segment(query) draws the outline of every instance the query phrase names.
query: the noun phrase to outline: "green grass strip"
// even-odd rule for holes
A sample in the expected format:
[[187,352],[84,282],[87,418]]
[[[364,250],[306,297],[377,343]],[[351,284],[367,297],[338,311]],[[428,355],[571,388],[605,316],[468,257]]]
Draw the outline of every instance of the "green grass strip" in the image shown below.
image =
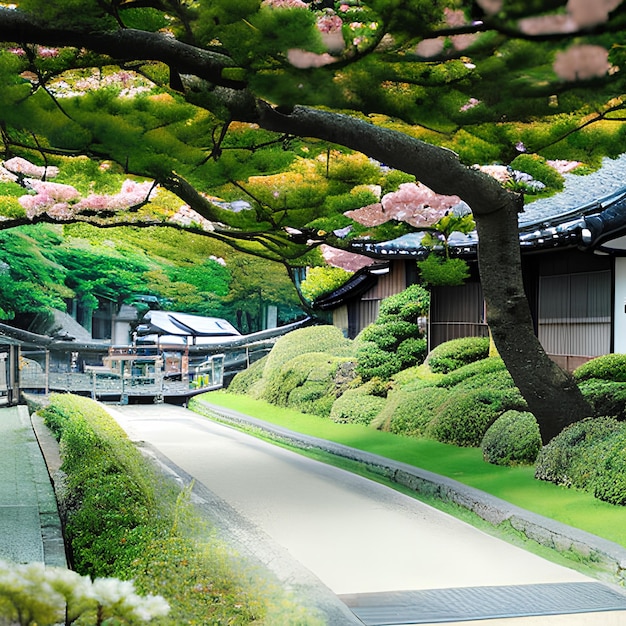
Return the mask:
[[612,505],[598,500],[590,494],[535,480],[533,467],[500,467],[483,462],[481,450],[476,448],[462,448],[429,440],[404,437],[354,424],[338,424],[330,420],[279,407],[246,396],[217,391],[202,395],[199,399],[308,435],[321,438],[412,465],[453,479],[491,494],[525,509],[591,533],[626,547],[626,508]]

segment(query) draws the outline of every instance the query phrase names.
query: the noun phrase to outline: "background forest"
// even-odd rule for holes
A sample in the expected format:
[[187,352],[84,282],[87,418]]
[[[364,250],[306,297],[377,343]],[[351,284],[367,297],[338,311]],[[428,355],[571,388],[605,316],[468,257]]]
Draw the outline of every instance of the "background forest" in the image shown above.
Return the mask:
[[69,310],[73,300],[83,308],[96,310],[102,301],[110,301],[116,311],[122,303],[134,303],[140,311],[151,306],[202,315],[226,318],[243,332],[253,332],[263,327],[263,317],[267,306],[278,306],[278,323],[287,323],[302,314],[297,293],[284,267],[278,263],[235,252],[227,246],[200,236],[171,229],[140,229],[126,228],[102,229],[80,224],[62,226],[41,224],[0,232],[0,319],[26,329],[37,319],[50,315],[52,309]]

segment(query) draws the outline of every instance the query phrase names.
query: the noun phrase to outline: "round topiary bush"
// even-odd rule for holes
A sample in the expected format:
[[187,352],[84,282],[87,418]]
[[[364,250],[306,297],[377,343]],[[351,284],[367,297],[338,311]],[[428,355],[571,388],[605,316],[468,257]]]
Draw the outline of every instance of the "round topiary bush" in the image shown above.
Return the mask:
[[519,404],[519,396],[513,391],[492,390],[487,388],[472,390],[454,389],[450,391],[446,401],[439,408],[435,417],[427,429],[427,434],[437,440],[442,442],[464,447],[479,447],[487,430],[500,414],[509,409],[515,409],[519,410],[525,408]]
[[334,357],[325,352],[310,352],[296,357],[283,364],[278,370],[274,369],[271,374],[266,380],[261,399],[278,406],[290,407],[300,411],[328,416],[332,401],[337,395],[337,387],[335,381],[335,376],[341,365],[347,361],[347,357]]
[[489,338],[484,337],[466,337],[449,341],[442,344],[433,349],[425,360],[433,372],[444,373],[444,374],[457,369],[462,366],[488,357],[489,353]]
[[400,435],[415,437],[425,437],[431,422],[434,418],[437,410],[447,398],[448,394],[447,390],[430,386],[416,389],[404,388],[397,389],[390,393],[385,406],[378,416],[374,425],[379,428]]
[[430,294],[420,285],[413,285],[400,293],[386,298],[381,304],[377,321],[364,328],[356,339],[358,364],[357,373],[366,381],[376,377],[387,379],[402,369],[422,362],[426,352],[426,343],[418,323],[419,318],[427,314]]
[[588,489],[589,483],[598,471],[598,465],[604,454],[608,445],[607,441],[618,431],[623,428],[623,424],[610,417],[588,418],[570,425],[540,450],[535,469],[535,478],[566,486]]
[[593,412],[595,416],[612,416],[619,420],[626,420],[626,383],[592,378],[593,379],[584,380],[579,383],[579,387],[583,395],[593,408]]
[[333,404],[330,413],[330,419],[338,423],[351,423],[369,425],[376,417],[385,405],[386,398],[369,394],[360,388],[345,391]]
[[402,368],[402,362],[395,352],[383,349],[373,342],[365,341],[359,343],[356,353],[357,363],[356,372],[365,382],[376,377],[388,380],[392,376]]
[[626,354],[615,353],[597,357],[578,367],[573,373],[574,377],[578,382],[591,379],[598,379],[619,382],[626,382]]
[[492,464],[509,466],[519,464],[530,464],[534,463],[541,448],[542,444],[539,428],[533,413],[525,411],[510,410],[503,413],[488,429],[483,438],[481,445],[484,460]]
[[626,428],[622,425],[621,429],[614,431],[606,441],[607,445],[602,447],[602,455],[597,455],[598,471],[590,482],[590,486],[596,498],[620,506],[626,505]]
[[251,364],[248,368],[236,374],[233,378],[227,389],[228,392],[236,394],[249,394],[252,387],[262,379],[264,369],[267,355]]
[[263,376],[268,378],[283,365],[295,357],[312,352],[323,352],[335,356],[352,356],[354,351],[353,342],[345,338],[340,329],[331,325],[321,325],[298,329],[287,334],[278,339],[265,361]]

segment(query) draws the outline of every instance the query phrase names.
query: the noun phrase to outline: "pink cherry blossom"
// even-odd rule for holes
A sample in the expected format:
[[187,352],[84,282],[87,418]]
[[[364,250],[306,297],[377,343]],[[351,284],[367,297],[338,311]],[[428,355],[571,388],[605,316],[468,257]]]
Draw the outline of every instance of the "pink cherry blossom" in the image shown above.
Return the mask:
[[608,60],[608,50],[600,46],[590,45],[574,45],[567,50],[557,54],[553,67],[556,74],[561,78],[569,81],[589,79],[606,75],[611,66]]
[[57,176],[59,172],[58,167],[52,166],[44,167],[34,165],[27,160],[20,157],[14,157],[4,162],[3,165],[5,169],[16,174],[22,174],[29,177],[41,179],[44,178],[53,178]]
[[274,8],[308,8],[307,4],[301,0],[263,0],[262,5]]
[[437,194],[421,183],[403,183],[396,192],[386,194],[379,203],[374,204],[352,211],[347,211],[345,215],[366,226],[376,226],[391,220],[402,221],[416,227],[428,227],[433,225],[437,222],[450,210],[461,202],[460,197]]

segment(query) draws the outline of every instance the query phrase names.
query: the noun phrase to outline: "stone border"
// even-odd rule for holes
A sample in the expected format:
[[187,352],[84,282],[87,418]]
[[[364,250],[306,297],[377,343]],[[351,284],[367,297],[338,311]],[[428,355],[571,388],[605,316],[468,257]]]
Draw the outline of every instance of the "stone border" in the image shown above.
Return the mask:
[[526,510],[480,490],[463,484],[455,480],[397,461],[322,439],[306,435],[215,405],[203,400],[195,400],[219,421],[232,425],[257,429],[277,440],[301,449],[318,449],[338,457],[357,462],[368,470],[410,490],[458,505],[474,513],[495,527],[507,521],[515,529],[531,540],[565,555],[583,558],[593,562],[597,569],[609,575],[613,583],[626,584],[626,548],[616,543]]

